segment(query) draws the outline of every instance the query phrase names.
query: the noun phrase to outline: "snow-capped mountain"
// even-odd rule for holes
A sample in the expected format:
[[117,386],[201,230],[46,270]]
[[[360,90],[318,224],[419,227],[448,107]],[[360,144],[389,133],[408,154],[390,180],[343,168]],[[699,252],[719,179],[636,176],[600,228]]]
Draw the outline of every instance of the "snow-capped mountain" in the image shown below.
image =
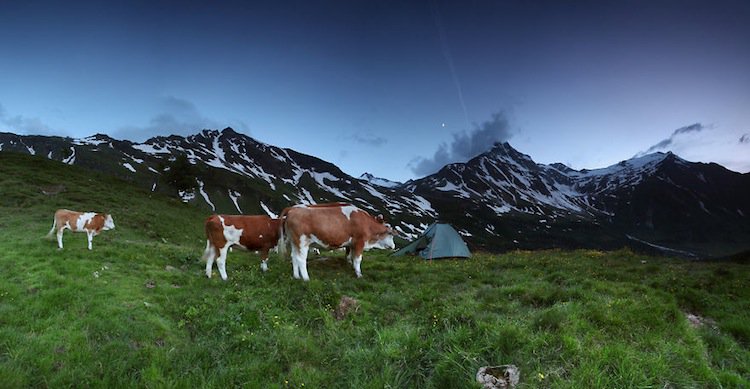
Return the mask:
[[368,182],[371,184],[383,187],[390,188],[394,188],[402,185],[402,183],[394,181],[389,180],[384,178],[376,177],[370,173],[364,172],[359,178],[360,180]]
[[[10,150],[45,156],[51,159],[107,172],[132,181],[152,191],[159,191],[181,197],[183,201],[203,206],[212,212],[277,215],[284,208],[293,204],[341,201],[351,202],[375,214],[382,213],[406,237],[416,236],[437,214],[428,201],[416,194],[400,192],[348,176],[333,164],[292,150],[271,146],[228,128],[221,131],[204,130],[197,134],[185,137],[178,136],[154,137],[142,143],[115,140],[106,135],[98,134],[80,139],[55,137],[21,136],[0,132],[0,150]],[[171,162],[183,155],[193,167],[190,172],[196,177],[195,189],[178,191],[165,180],[165,173],[169,171]]]
[[[79,139],[0,133],[0,150],[28,153],[113,174],[153,191],[160,191],[205,208],[209,212],[277,215],[283,208],[293,204],[341,201],[351,202],[373,213],[382,213],[405,237],[414,237],[437,219],[452,223],[472,247],[494,250],[575,247],[617,248],[628,246],[714,257],[750,248],[750,175],[732,172],[716,164],[691,163],[671,154],[656,153],[628,160],[603,169],[575,170],[560,164],[538,164],[506,143],[498,143],[490,150],[464,163],[449,164],[435,174],[401,184],[364,173],[360,178],[351,177],[332,164],[314,157],[263,143],[227,128],[221,131],[205,130],[190,136],[154,137],[142,143],[116,140],[101,134]],[[171,178],[179,168],[196,178],[191,188],[178,190]],[[176,165],[181,157],[186,166]]]
[[715,164],[691,163],[671,153],[657,153],[624,161],[603,169],[577,171],[560,164],[545,165],[535,163],[530,157],[515,150],[506,142],[466,162],[447,165],[436,174],[405,184],[404,188],[429,200],[443,219],[464,228],[478,244],[493,248],[578,247],[620,247],[628,245],[674,248],[704,256],[718,255],[750,248],[750,217],[750,174],[738,174]]

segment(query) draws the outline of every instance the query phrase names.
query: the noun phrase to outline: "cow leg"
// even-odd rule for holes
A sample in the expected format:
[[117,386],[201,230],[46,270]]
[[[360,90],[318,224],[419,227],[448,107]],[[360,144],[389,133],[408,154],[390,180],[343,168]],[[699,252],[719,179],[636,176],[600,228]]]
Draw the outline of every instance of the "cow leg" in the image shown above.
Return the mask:
[[309,276],[307,270],[306,262],[309,248],[310,247],[306,245],[300,248],[300,253],[299,251],[298,263],[299,271],[301,278],[305,281],[309,281]]
[[206,267],[205,272],[207,277],[211,279],[212,273],[212,268],[217,252],[215,247],[208,240],[206,249],[204,252],[204,258],[206,261]]
[[306,267],[306,260],[309,247],[303,240],[305,238],[300,238],[300,247],[296,247],[293,243],[292,248],[293,276],[296,280],[301,278],[305,281],[309,281],[309,278]]
[[92,243],[93,233],[94,232],[86,230],[88,245],[88,250],[92,250]]
[[291,256],[292,263],[293,269],[293,276],[296,280],[300,278],[299,267],[298,256],[299,258],[299,250],[294,243],[292,243]]
[[364,248],[364,243],[358,243],[353,246],[351,251],[352,263],[357,278],[362,278],[361,267],[362,255]]
[[264,249],[260,251],[261,261],[261,269],[264,273],[268,270],[268,266],[267,263],[269,255],[269,251],[268,249]]
[[360,254],[353,259],[353,267],[355,271],[357,278],[361,278],[362,277],[361,268],[362,255]]
[[346,246],[348,247],[345,247],[345,257],[348,263],[349,262],[351,264],[353,263],[352,253],[351,247],[350,246]]
[[217,260],[217,267],[218,267],[221,278],[225,281],[228,279],[225,267],[226,263],[226,259],[229,246],[228,244],[220,250],[218,259]]
[[58,247],[61,251],[63,248],[63,236],[64,228],[59,228],[56,234],[58,243]]

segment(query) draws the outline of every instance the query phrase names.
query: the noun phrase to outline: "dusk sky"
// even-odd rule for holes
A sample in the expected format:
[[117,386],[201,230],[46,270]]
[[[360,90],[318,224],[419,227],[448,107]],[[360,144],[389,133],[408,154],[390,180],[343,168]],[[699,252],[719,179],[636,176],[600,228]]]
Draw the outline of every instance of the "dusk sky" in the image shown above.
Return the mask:
[[750,171],[750,1],[581,1],[577,2],[481,1],[345,1],[211,2],[0,2],[0,132],[84,137],[101,131],[119,139],[142,141],[154,135],[190,135],[202,129],[232,127],[265,143],[289,148],[327,160],[354,177],[367,171],[381,177],[402,181],[432,173],[448,162],[465,161],[502,140],[541,163],[562,162],[574,168],[601,168],[644,153],[670,150],[690,161],[716,162],[741,173]]

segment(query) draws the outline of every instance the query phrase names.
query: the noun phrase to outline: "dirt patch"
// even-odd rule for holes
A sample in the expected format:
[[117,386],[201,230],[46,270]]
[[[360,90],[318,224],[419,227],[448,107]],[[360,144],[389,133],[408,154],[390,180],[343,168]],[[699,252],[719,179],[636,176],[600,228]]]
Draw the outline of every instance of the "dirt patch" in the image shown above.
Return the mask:
[[342,320],[352,312],[356,312],[359,308],[359,302],[355,298],[347,296],[342,296],[338,305],[334,310],[332,314],[336,320]]

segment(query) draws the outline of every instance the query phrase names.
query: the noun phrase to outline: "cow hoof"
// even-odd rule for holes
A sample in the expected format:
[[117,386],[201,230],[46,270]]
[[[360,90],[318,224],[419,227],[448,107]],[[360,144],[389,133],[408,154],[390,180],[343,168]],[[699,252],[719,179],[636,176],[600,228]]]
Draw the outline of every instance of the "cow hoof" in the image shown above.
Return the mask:
[[362,278],[362,274],[356,274],[357,279],[358,278]]

